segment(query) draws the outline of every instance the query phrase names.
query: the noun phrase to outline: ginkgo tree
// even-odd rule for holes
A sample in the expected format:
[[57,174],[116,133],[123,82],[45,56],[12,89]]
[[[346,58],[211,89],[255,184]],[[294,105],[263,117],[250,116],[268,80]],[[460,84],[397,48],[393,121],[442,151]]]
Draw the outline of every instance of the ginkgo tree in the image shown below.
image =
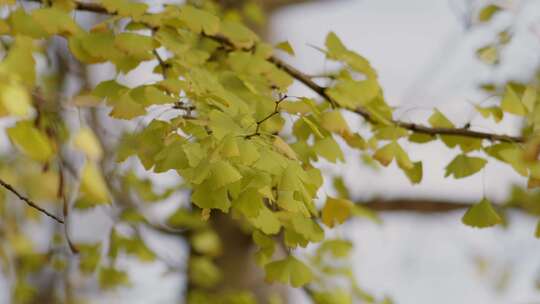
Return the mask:
[[[238,9],[227,9],[211,1],[190,1],[186,4],[169,4],[152,9],[145,3],[126,0],[79,1],[3,1],[0,25],[2,56],[0,67],[0,109],[10,147],[2,156],[0,183],[4,191],[0,208],[2,272],[10,280],[13,303],[52,302],[77,303],[85,298],[83,287],[97,283],[101,291],[129,285],[130,277],[117,261],[126,255],[148,263],[162,258],[143,238],[145,229],[184,239],[190,255],[181,271],[186,273],[185,299],[187,303],[285,303],[287,294],[280,290],[265,292],[236,287],[225,268],[242,268],[243,257],[223,262],[228,253],[227,243],[246,242],[257,250],[243,253],[254,259],[268,285],[287,284],[303,290],[315,303],[391,303],[389,298],[378,299],[361,289],[346,262],[353,245],[348,240],[325,237],[325,232],[355,216],[379,222],[377,214],[366,205],[353,202],[342,179],[333,180],[337,196],[323,195],[320,190],[327,176],[318,167],[320,158],[332,163],[344,162],[344,148],[360,151],[365,159],[387,167],[394,161],[413,185],[422,182],[423,161],[408,154],[405,143],[422,144],[439,140],[456,155],[446,166],[445,177],[459,179],[480,173],[489,160],[506,163],[527,180],[530,188],[540,186],[540,136],[540,99],[538,78],[526,83],[510,82],[501,86],[485,85],[484,89],[499,98],[490,107],[475,106],[480,116],[500,123],[508,114],[523,117],[523,127],[519,135],[480,132],[468,126],[458,127],[436,108],[428,121],[410,122],[396,120],[370,61],[346,46],[335,33],[329,32],[321,49],[327,60],[338,63],[340,68],[326,76],[325,85],[280,59],[295,55],[288,41],[274,45],[264,42],[246,25],[261,20],[262,13],[254,1]],[[495,205],[485,198],[468,209],[461,218],[465,225],[482,228],[504,223],[504,207],[516,207],[536,215],[540,212],[534,192],[521,191],[520,198],[507,205]],[[90,214],[97,209],[105,210],[113,224],[100,243],[71,237],[80,227],[71,214]],[[123,82],[120,77],[145,64],[152,64],[155,79],[132,87]],[[510,41],[509,33],[500,33],[495,43],[477,50],[480,59],[496,65],[498,51]],[[92,85],[85,68],[105,63],[114,66],[115,74]],[[163,188],[136,170],[140,167],[153,174],[174,174],[181,182]],[[168,200],[183,200],[173,211],[157,219],[147,210]],[[355,113],[369,129],[368,137],[350,127],[344,113]],[[304,85],[319,97],[288,96],[288,90],[295,81]],[[478,22],[487,22],[503,8],[491,4],[478,12]],[[52,271],[62,276],[56,289],[39,287],[53,283],[43,279]],[[48,227],[41,241],[35,239],[35,227]],[[313,244],[315,249],[307,252],[295,250]],[[345,278],[348,284],[336,284],[334,278]],[[91,22],[81,17],[92,14]]]

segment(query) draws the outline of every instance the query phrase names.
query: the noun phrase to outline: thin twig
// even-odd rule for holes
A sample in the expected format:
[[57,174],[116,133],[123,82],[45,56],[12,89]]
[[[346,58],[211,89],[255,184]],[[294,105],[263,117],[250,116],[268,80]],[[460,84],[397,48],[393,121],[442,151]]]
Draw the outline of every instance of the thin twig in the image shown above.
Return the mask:
[[273,112],[272,112],[260,120],[256,122],[256,127],[255,131],[251,134],[245,136],[246,140],[252,137],[260,135],[259,129],[262,124],[263,123],[274,116],[278,114],[279,114],[279,104],[288,97],[286,96],[288,95],[284,95],[279,98],[279,100],[275,101],[275,106]]
[[53,219],[59,223],[64,224],[64,220],[56,216],[39,206],[31,200],[28,198],[22,195],[16,190],[12,186],[1,179],[0,180],[0,185],[7,189],[21,200],[25,202],[30,207],[35,209],[49,217]]
[[152,51],[157,60],[160,67],[161,67],[161,71],[163,79],[165,80],[166,78],[166,71],[172,66],[168,63],[160,56],[156,49],[153,49]]

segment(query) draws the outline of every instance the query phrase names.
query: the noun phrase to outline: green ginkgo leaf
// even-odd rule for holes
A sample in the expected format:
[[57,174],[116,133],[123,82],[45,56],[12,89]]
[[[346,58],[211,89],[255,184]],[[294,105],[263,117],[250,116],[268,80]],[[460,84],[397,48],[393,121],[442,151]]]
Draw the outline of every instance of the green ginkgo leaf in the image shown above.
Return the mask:
[[278,151],[286,156],[291,159],[296,160],[297,158],[296,154],[292,148],[282,139],[278,135],[274,137],[273,145],[277,150]]
[[102,174],[101,173],[96,164],[90,161],[87,161],[84,166],[81,173],[80,190],[82,196],[93,205],[103,204],[110,202],[110,198],[107,186]]
[[464,154],[460,154],[453,159],[447,166],[445,169],[445,177],[452,175],[457,179],[467,177],[474,174],[478,172],[485,166],[487,162],[485,159],[478,157],[471,157]]
[[429,120],[428,120],[431,126],[437,128],[453,128],[454,124],[443,114],[438,110],[436,108],[434,112],[430,117]]
[[309,283],[313,280],[313,274],[310,268],[304,264],[304,263],[292,256],[288,256],[287,258],[266,264],[265,268],[266,276],[266,280],[270,282],[279,282],[292,285],[294,287],[300,287],[305,285]]
[[46,134],[35,127],[31,121],[19,121],[14,126],[7,129],[7,134],[10,139],[24,154],[33,159],[44,162],[48,161],[53,155],[53,147]]
[[376,73],[371,66],[368,60],[362,56],[346,48],[345,46],[334,32],[330,32],[327,36],[325,41],[325,45],[327,49],[327,58],[335,60],[342,61],[349,65],[353,69],[358,72],[362,73],[370,80],[375,80],[377,76]]
[[491,5],[487,5],[481,9],[478,15],[478,20],[481,22],[487,22],[492,19],[492,18],[497,12],[501,11],[501,7],[497,5],[493,4],[489,4]]
[[502,219],[492,206],[491,202],[484,198],[480,202],[473,205],[466,211],[462,218],[462,222],[466,225],[477,228],[481,228],[490,227],[502,223]]
[[413,166],[409,168],[403,167],[399,164],[400,167],[406,175],[409,180],[412,184],[417,184],[421,182],[423,175],[423,165],[421,161],[417,161],[419,162],[413,162]]
[[527,110],[516,92],[511,85],[507,85],[501,103],[501,108],[506,112],[521,116],[525,115],[527,114]]
[[185,23],[190,30],[196,33],[204,32],[205,34],[212,35],[216,34],[219,30],[220,26],[220,21],[218,17],[206,11],[198,9],[192,6],[187,5],[181,8],[179,19]]
[[320,140],[316,140],[314,147],[315,152],[329,161],[334,163],[339,160],[344,161],[344,156],[342,151],[339,145],[332,136],[329,136]]
[[414,165],[411,161],[407,154],[396,141],[392,141],[392,142],[384,146],[377,150],[373,156],[373,158],[380,162],[383,166],[387,166],[391,163],[394,158],[399,166],[404,169],[413,169]]
[[96,160],[100,160],[103,154],[103,151],[100,143],[92,129],[86,127],[80,129],[75,136],[73,140],[74,146],[85,154],[89,159]]
[[331,132],[342,134],[349,133],[350,131],[349,127],[347,123],[343,117],[340,111],[335,110],[331,111],[322,113],[320,123],[322,127]]
[[31,15],[34,19],[48,34],[53,35],[57,34],[62,35],[72,35],[81,32],[82,28],[75,22],[68,12],[55,8],[42,8],[32,11]]
[[217,189],[229,184],[237,181],[241,179],[242,175],[238,171],[237,169],[228,162],[224,161],[217,161],[211,165],[211,174],[210,179],[211,183],[215,189]]
[[294,56],[295,55],[294,51],[292,47],[288,41],[282,41],[275,46],[276,48],[281,50],[289,54]]
[[487,118],[492,117],[494,121],[498,123],[499,122],[503,119],[504,114],[500,107],[495,106],[489,107],[482,107],[475,105],[475,109],[483,116],[481,117]]
[[329,196],[326,201],[325,205],[322,210],[321,218],[323,223],[327,226],[331,228],[338,224],[342,224],[349,218],[351,214],[351,210],[353,203],[346,199],[337,198],[333,198]]
[[260,248],[258,252],[256,252],[256,259],[258,265],[263,266],[268,263],[275,251],[276,244],[274,240],[257,230],[255,230],[252,237],[255,244]]
[[499,50],[496,45],[489,44],[489,45],[477,49],[476,54],[479,59],[484,63],[490,65],[495,65],[499,63],[500,61],[500,57]]
[[118,270],[114,268],[110,267],[102,267],[99,271],[98,279],[100,287],[105,290],[114,288],[120,285],[124,285],[129,283],[129,278],[128,274],[124,271]]
[[259,211],[259,216],[252,218],[248,218],[248,219],[252,225],[266,234],[269,235],[277,234],[281,229],[281,223],[275,213],[273,212],[264,205]]
[[248,48],[252,46],[258,40],[258,36],[252,31],[247,27],[240,23],[230,20],[224,20],[221,24],[220,31],[223,35],[229,39],[236,47],[241,48]]
[[0,116],[10,115],[22,117],[26,116],[30,111],[31,107],[31,100],[28,90],[20,84],[16,82],[10,83],[0,84]]
[[142,16],[146,11],[149,7],[144,3],[136,2],[128,0],[101,0],[101,2],[108,12],[117,14],[121,16],[128,16],[132,17],[136,19]]
[[114,45],[119,49],[126,54],[135,58],[138,60],[148,60],[153,58],[154,56],[151,52],[157,45],[152,37],[131,33],[121,33],[115,36]]

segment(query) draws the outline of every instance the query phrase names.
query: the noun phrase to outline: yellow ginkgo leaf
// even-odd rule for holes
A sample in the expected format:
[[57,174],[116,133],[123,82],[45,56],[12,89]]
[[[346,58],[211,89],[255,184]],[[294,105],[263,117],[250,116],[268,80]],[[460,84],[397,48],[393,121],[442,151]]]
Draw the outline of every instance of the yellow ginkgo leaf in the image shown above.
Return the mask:
[[81,180],[80,190],[81,194],[90,204],[95,205],[107,203],[110,201],[110,198],[107,186],[103,177],[101,173],[96,164],[90,161],[87,161],[84,166],[81,173],[80,182]]
[[2,84],[0,87],[0,116],[6,115],[23,116],[27,116],[31,108],[31,102],[30,97],[28,93],[23,86],[16,84]]
[[295,55],[294,51],[292,47],[288,41],[284,41],[279,43],[275,46],[275,47],[289,54],[294,56]]
[[92,130],[89,128],[81,128],[74,138],[74,146],[78,149],[85,153],[88,158],[94,160],[100,160],[103,154],[100,142],[99,141]]
[[280,152],[289,158],[295,160],[297,159],[296,153],[294,151],[284,140],[277,136],[276,135],[273,142],[273,146]]
[[462,218],[462,222],[467,225],[473,227],[477,228],[481,228],[490,227],[502,223],[502,219],[497,213],[490,202],[485,198],[478,203],[471,206],[467,211]]
[[445,177],[452,175],[457,179],[467,177],[476,173],[484,167],[487,162],[485,159],[478,157],[471,157],[464,154],[460,154],[453,159],[446,167]]
[[507,85],[501,103],[501,108],[506,112],[522,116],[527,114],[527,110],[520,99],[518,95],[511,85]]
[[11,140],[24,154],[33,159],[44,162],[48,161],[53,155],[53,147],[46,134],[41,131],[42,130],[37,129],[31,121],[20,121],[14,125],[16,126],[11,127],[6,131]]

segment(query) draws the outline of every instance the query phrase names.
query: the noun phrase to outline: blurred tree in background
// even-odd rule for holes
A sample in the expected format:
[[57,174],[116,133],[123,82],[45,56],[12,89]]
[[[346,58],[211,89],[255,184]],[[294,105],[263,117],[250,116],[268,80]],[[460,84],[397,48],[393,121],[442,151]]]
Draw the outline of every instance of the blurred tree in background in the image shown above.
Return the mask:
[[[97,2],[3,0],[0,24],[2,55],[0,66],[0,111],[4,135],[0,180],[3,191],[0,207],[1,267],[12,303],[81,303],[104,291],[129,286],[131,279],[119,260],[127,258],[164,263],[170,272],[185,273],[185,284],[177,292],[188,303],[288,303],[289,286],[300,289],[316,303],[391,303],[390,298],[376,298],[360,287],[352,273],[348,256],[353,246],[348,240],[330,237],[332,228],[355,216],[379,223],[377,212],[399,210],[431,213],[463,209],[463,224],[483,228],[505,223],[505,209],[515,208],[534,215],[540,214],[539,193],[533,190],[540,185],[540,96],[539,77],[500,84],[482,84],[492,103],[475,106],[481,116],[499,123],[508,115],[521,116],[523,123],[517,135],[477,131],[469,126],[457,126],[436,108],[427,122],[407,122],[396,120],[368,60],[350,49],[332,32],[320,50],[341,68],[323,76],[309,76],[280,59],[295,53],[288,41],[273,45],[264,42],[267,15],[280,7],[302,1],[190,1],[184,4],[105,0]],[[344,150],[360,152],[367,162],[387,166],[394,161],[413,184],[422,182],[423,162],[408,154],[402,143],[421,144],[439,140],[455,152],[455,157],[446,167],[445,177],[459,179],[480,173],[488,161],[507,163],[527,180],[530,189],[517,189],[506,204],[494,204],[485,198],[477,203],[398,199],[355,203],[341,177],[326,175],[317,168],[319,158],[335,163],[344,160]],[[476,53],[485,64],[498,65],[500,52],[513,41],[510,27]],[[487,23],[506,7],[492,4],[469,8],[467,25]],[[183,242],[186,256],[182,263],[172,264],[166,257],[176,254],[151,246],[153,238]],[[287,96],[293,81],[303,84],[320,97]],[[368,133],[352,129],[342,114],[353,113],[365,122]],[[333,197],[320,192],[325,179],[339,194]],[[138,83],[126,83],[124,75],[139,72]],[[104,66],[114,67],[114,74],[102,76]],[[295,250],[312,244],[309,250]]]

